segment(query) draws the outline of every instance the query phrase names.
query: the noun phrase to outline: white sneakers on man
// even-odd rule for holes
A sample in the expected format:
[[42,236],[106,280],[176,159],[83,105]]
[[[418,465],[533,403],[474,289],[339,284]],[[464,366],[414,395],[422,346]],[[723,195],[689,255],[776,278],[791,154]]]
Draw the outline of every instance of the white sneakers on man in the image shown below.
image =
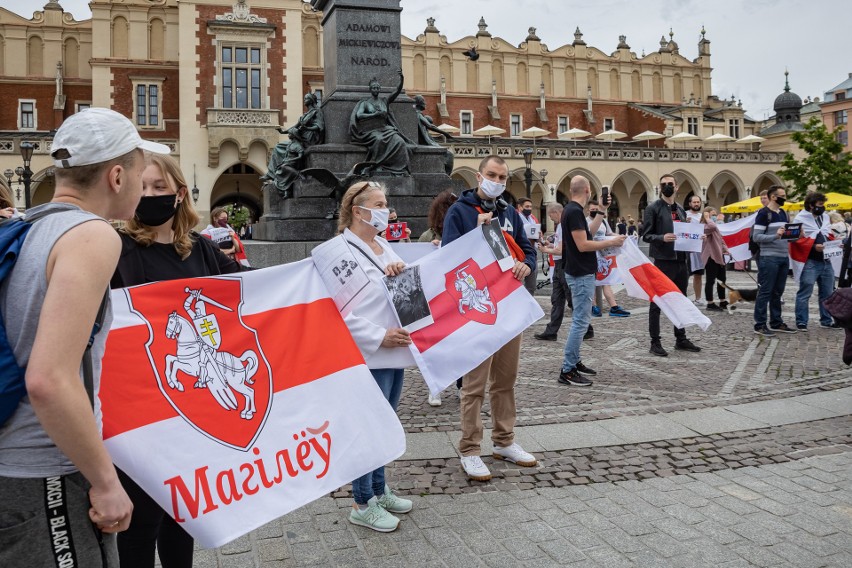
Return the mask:
[[434,396],[430,393],[428,396],[428,403],[430,406],[437,407],[441,406],[442,402],[441,396],[440,392],[438,395]]
[[535,457],[521,448],[516,442],[507,447],[494,446],[493,458],[509,461],[523,467],[532,467],[536,465],[537,461]]
[[465,472],[469,478],[478,481],[485,481],[490,480],[492,476],[490,471],[479,456],[461,456],[461,464]]

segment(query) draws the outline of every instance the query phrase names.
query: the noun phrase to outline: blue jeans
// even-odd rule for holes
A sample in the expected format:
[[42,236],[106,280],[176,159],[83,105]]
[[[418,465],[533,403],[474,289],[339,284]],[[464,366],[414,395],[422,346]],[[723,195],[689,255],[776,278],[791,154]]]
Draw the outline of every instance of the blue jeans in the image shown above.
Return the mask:
[[834,321],[822,303],[834,292],[834,272],[830,261],[819,261],[808,259],[800,276],[799,288],[796,296],[795,315],[797,324],[807,325],[809,317],[808,308],[808,303],[813,291],[814,283],[818,285],[820,323],[824,325],[831,325]]
[[[352,482],[353,498],[357,504],[365,505],[374,495],[384,495],[385,480],[384,465],[358,478]],[[403,369],[370,369],[384,396],[394,410],[396,411],[401,395],[403,384],[404,373]]]
[[572,276],[566,273],[565,277],[573,300],[573,306],[572,323],[564,349],[562,368],[563,372],[567,372],[575,368],[580,359],[580,349],[583,338],[589,326],[591,319],[592,296],[595,291],[595,275]]
[[758,261],[758,281],[759,289],[754,310],[754,323],[755,329],[766,326],[767,322],[767,303],[769,307],[769,327],[777,327],[783,324],[781,317],[782,310],[781,305],[781,299],[784,292],[789,268],[789,261],[788,257],[767,256],[761,255]]

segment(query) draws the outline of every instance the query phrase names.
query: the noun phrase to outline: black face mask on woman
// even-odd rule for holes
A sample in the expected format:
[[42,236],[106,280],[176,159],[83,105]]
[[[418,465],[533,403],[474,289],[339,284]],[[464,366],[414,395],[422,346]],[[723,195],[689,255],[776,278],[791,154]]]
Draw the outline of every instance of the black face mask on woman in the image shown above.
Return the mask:
[[171,219],[176,214],[176,195],[172,194],[171,195],[151,196],[143,196],[140,201],[136,209],[135,218],[141,223],[151,227],[154,227],[162,225]]

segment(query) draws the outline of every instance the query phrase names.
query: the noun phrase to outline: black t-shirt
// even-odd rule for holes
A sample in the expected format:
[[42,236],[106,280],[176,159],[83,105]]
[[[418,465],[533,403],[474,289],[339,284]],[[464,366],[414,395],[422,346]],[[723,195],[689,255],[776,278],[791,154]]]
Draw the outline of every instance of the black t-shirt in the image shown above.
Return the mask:
[[571,201],[565,206],[561,220],[563,239],[563,261],[566,272],[572,276],[583,276],[596,274],[597,266],[597,260],[595,251],[585,252],[579,251],[574,240],[573,231],[578,230],[584,230],[588,241],[593,241],[582,207],[576,201]]

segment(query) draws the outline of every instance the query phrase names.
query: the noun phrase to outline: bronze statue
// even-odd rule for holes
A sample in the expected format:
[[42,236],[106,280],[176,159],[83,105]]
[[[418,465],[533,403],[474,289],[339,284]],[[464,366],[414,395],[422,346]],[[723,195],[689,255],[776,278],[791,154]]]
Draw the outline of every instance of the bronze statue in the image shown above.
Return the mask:
[[358,102],[352,112],[350,122],[350,138],[352,143],[365,146],[367,151],[366,161],[377,164],[372,173],[389,173],[396,176],[410,176],[410,151],[408,145],[415,144],[403,135],[390,110],[390,106],[401,92],[403,85],[403,73],[399,70],[399,83],[396,89],[388,98],[379,97],[381,86],[377,79],[373,78],[369,85],[371,96]]
[[[438,147],[444,148],[432,138],[430,131],[434,132],[444,137],[448,140],[453,140],[452,136],[435,126],[431,117],[422,113],[426,108],[425,98],[417,94],[414,98],[414,106],[417,112],[418,120],[418,143],[422,145]],[[453,169],[454,157],[452,151],[445,149],[444,165],[446,174],[451,176]]]
[[292,186],[295,181],[300,178],[299,170],[301,169],[305,150],[311,146],[323,143],[325,126],[322,111],[318,106],[317,97],[312,93],[308,93],[303,100],[308,111],[301,116],[295,125],[286,130],[278,128],[279,132],[288,134],[289,140],[278,143],[272,153],[266,174],[260,178],[268,185],[274,186],[284,198],[292,197]]

